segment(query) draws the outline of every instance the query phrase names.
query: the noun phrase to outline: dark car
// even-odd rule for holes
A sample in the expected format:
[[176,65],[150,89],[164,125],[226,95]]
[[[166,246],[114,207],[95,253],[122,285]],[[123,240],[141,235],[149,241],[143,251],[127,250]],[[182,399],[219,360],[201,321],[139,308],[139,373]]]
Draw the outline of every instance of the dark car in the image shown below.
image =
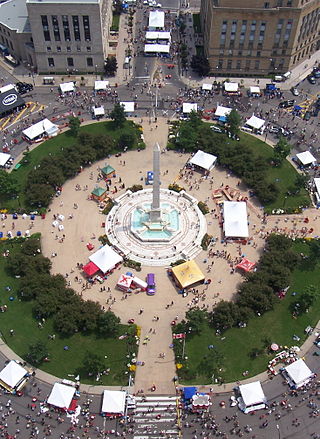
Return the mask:
[[313,114],[309,111],[305,111],[307,112],[305,113],[303,119],[307,121],[310,120],[310,119],[312,115]]
[[15,84],[17,91],[21,94],[27,93],[33,90],[33,85],[28,83],[20,82],[19,82]]
[[288,108],[294,106],[295,100],[285,100],[287,101],[283,101],[279,103],[279,107],[282,108]]
[[307,75],[307,78],[310,84],[314,85],[315,83],[316,85],[316,79],[313,75],[309,75],[308,77]]
[[320,78],[320,68],[315,67],[313,70],[313,71],[312,75],[316,78]]

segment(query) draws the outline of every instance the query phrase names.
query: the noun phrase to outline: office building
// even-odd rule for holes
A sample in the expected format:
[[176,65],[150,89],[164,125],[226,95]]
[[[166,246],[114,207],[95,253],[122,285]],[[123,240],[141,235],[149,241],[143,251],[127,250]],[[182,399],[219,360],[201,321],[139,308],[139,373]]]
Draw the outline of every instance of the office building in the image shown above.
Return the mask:
[[320,26],[320,0],[213,0],[201,0],[201,12],[200,10],[205,55],[209,60],[212,73],[218,75],[237,75],[241,76],[275,74],[285,73],[308,59],[320,46],[319,30]]

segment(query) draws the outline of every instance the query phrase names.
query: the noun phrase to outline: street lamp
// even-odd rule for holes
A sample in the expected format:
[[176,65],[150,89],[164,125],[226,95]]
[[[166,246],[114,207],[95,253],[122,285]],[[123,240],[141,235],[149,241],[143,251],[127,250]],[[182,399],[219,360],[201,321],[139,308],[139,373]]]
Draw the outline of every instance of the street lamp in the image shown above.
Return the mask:
[[96,80],[97,78],[97,67],[99,66],[95,65],[95,70]]
[[276,427],[278,431],[278,439],[281,439],[280,428],[280,427],[277,423]]
[[28,67],[31,73],[32,80],[33,82],[33,86],[35,86],[34,73],[33,69],[33,65],[28,64]]

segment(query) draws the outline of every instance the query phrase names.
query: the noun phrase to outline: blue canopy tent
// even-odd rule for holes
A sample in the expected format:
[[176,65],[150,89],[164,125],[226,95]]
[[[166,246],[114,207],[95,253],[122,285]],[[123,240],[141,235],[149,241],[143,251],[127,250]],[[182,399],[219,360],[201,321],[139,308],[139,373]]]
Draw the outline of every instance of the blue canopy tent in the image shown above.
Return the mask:
[[190,400],[197,392],[197,387],[184,387],[183,389],[184,401]]
[[220,121],[218,122],[226,123],[227,121],[227,117],[225,116],[220,116],[218,120]]

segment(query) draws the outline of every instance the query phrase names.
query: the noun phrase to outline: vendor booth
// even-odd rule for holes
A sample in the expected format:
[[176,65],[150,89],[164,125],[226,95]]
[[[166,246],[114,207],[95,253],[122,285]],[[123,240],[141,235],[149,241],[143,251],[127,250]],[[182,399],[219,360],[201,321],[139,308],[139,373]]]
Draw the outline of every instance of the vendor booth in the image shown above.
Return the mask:
[[260,97],[262,94],[260,88],[261,87],[255,86],[250,86],[248,92],[248,96],[253,97]]
[[246,202],[240,201],[223,201],[223,215],[224,221],[223,225],[224,233],[226,238],[247,238],[249,235],[248,225],[247,208]]
[[128,292],[131,288],[132,283],[133,281],[133,277],[130,275],[126,275],[122,274],[119,278],[116,287],[117,285],[117,288],[125,292]]
[[207,171],[211,171],[214,167],[216,163],[217,159],[217,157],[211,154],[205,152],[201,150],[198,150],[188,162],[188,165]]
[[239,95],[239,87],[238,83],[232,82],[225,82],[223,85],[224,89],[224,93],[230,95]]
[[208,410],[211,404],[210,396],[207,394],[202,393],[198,393],[192,396],[192,411],[195,412],[204,411]]
[[253,131],[258,133],[261,134],[264,132],[265,126],[265,120],[259,118],[254,115],[252,115],[245,123],[244,127],[248,127],[252,129]]
[[99,271],[99,267],[94,264],[93,262],[90,262],[83,266],[83,270],[88,277],[92,277],[94,275]]
[[151,44],[163,42],[169,42],[171,41],[171,37],[170,32],[162,31],[147,31],[146,34],[146,42]]
[[11,155],[7,153],[4,153],[0,152],[0,167],[6,167],[6,166],[11,158]]
[[317,163],[317,159],[308,151],[306,151],[296,154],[296,157],[298,161],[298,163],[304,167],[308,167],[309,166],[314,165]]
[[187,288],[192,287],[198,284],[204,283],[205,277],[195,261],[194,260],[190,260],[176,266],[172,267],[171,271],[174,279],[176,283],[179,287],[183,289]]
[[197,103],[183,103],[183,105],[182,110],[183,114],[189,114],[193,111],[197,112],[198,108],[198,107]]
[[115,170],[111,165],[107,165],[101,169],[101,172],[103,176],[103,178],[108,179],[113,178],[111,177],[115,176]]
[[135,103],[133,102],[120,102],[120,106],[121,104],[124,108],[124,112],[129,113],[133,113],[135,109]]
[[69,93],[73,93],[75,90],[75,85],[73,81],[69,81],[71,82],[61,83],[59,86],[60,90],[62,94]]
[[31,374],[28,371],[15,361],[11,360],[0,372],[0,385],[7,391],[13,394],[21,390],[26,383]]
[[162,55],[165,56],[169,56],[170,52],[170,44],[145,44],[144,49],[144,53],[145,55],[156,56]]
[[93,254],[89,256],[89,260],[95,264],[99,269],[102,273],[106,273],[112,270],[121,262],[122,262],[123,258],[109,246],[105,245],[105,246],[101,247],[98,251]]
[[55,383],[47,400],[47,404],[62,410],[68,411],[72,403],[76,390],[74,387],[60,383]]
[[215,112],[215,116],[218,120],[220,117],[224,117],[227,118],[227,117],[230,113],[232,110],[232,109],[227,107],[221,106],[218,105],[216,110]]
[[92,114],[94,119],[99,119],[105,116],[105,111],[104,106],[99,106],[101,107],[92,107]]
[[105,91],[108,89],[109,85],[109,81],[105,80],[96,80],[94,85],[94,89],[96,92]]
[[162,29],[164,28],[165,14],[163,11],[155,10],[156,11],[151,11],[149,14],[149,20],[148,24],[149,28],[150,31],[155,30]]
[[307,384],[310,380],[314,378],[314,374],[306,364],[302,358],[301,358],[287,366],[282,369],[281,371],[283,375],[292,389],[297,389]]
[[213,84],[204,83],[203,85],[202,83],[202,90],[205,91],[211,91],[213,88]]
[[256,263],[250,261],[246,258],[243,258],[240,263],[236,265],[236,268],[240,269],[246,272],[250,272],[255,267]]
[[107,190],[106,188],[96,187],[91,193],[91,198],[96,201],[100,202],[104,200],[108,197]]
[[125,412],[126,398],[126,392],[122,391],[104,390],[103,395],[102,403],[101,414],[106,416],[110,415],[114,415],[123,416]]
[[53,137],[57,135],[59,131],[59,127],[51,122],[51,121],[47,119],[43,119],[43,120],[37,123],[22,131],[23,138],[30,143],[42,141],[44,137]]
[[140,290],[145,291],[147,290],[147,283],[136,276],[134,276],[132,281],[133,285],[135,288],[139,288]]
[[240,395],[238,399],[239,408],[246,414],[247,414],[253,411],[266,408],[267,400],[264,394],[260,381],[256,381],[248,384],[240,385],[239,390]]

